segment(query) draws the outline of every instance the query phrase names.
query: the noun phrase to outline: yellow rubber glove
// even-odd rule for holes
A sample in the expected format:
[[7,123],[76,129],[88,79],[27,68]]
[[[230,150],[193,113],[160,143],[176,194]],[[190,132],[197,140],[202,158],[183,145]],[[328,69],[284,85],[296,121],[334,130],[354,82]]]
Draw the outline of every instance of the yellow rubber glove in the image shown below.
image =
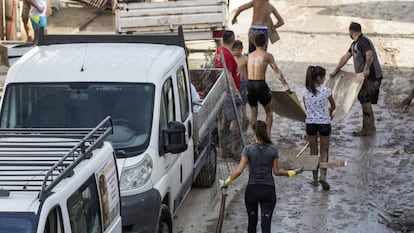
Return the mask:
[[295,176],[296,174],[297,173],[293,170],[288,170],[287,172],[289,177]]
[[227,188],[229,184],[230,185],[233,181],[233,180],[230,175],[224,182],[221,186],[221,188]]
[[302,168],[298,168],[293,170],[288,170],[287,172],[289,177],[291,177],[296,175],[302,172],[303,170],[303,166]]

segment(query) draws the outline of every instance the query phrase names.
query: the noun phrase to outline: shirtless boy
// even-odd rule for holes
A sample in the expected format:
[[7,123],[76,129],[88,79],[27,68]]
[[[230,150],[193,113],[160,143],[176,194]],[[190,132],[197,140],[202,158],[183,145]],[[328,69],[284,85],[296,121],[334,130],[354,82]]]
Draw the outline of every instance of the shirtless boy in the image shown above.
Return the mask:
[[242,116],[242,124],[243,132],[247,130],[249,124],[249,120],[246,113],[246,104],[248,103],[247,98],[247,60],[248,60],[247,56],[242,54],[243,50],[243,45],[241,41],[240,40],[236,40],[233,45],[232,52],[233,55],[237,64],[238,70],[238,72],[240,76],[241,85],[240,89],[240,93],[242,100],[241,108]]
[[273,55],[265,51],[264,48],[266,42],[266,38],[264,34],[258,33],[255,38],[255,42],[256,50],[248,56],[248,82],[247,86],[248,94],[248,102],[251,108],[251,117],[250,124],[252,131],[254,131],[253,124],[257,121],[258,109],[258,101],[264,107],[266,115],[265,121],[267,126],[267,132],[270,138],[270,133],[272,125],[272,121],[271,92],[265,80],[266,69],[269,64],[273,71],[277,74],[282,84],[287,88],[288,92],[290,89],[281,71],[276,64]]
[[[254,39],[257,32],[262,32],[266,38],[266,42],[264,48],[265,52],[267,50],[268,40],[269,35],[268,28],[270,24],[276,28],[278,28],[284,24],[284,21],[276,9],[273,5],[269,3],[269,0],[253,0],[249,2],[238,7],[232,20],[232,24],[237,23],[237,17],[241,12],[253,7],[253,14],[252,19],[251,26],[249,30],[249,53],[253,52],[256,48],[254,44]],[[278,21],[275,25],[272,24],[270,16],[272,13]]]

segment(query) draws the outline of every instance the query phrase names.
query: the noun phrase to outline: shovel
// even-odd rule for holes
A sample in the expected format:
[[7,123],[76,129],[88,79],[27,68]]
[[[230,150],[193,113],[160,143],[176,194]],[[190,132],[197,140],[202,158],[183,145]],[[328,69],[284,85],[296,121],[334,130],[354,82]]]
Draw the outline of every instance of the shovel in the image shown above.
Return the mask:
[[221,188],[221,202],[220,207],[218,220],[215,233],[221,233],[222,231],[222,227],[224,218],[225,210],[226,198],[228,194],[227,193],[227,189],[225,188]]

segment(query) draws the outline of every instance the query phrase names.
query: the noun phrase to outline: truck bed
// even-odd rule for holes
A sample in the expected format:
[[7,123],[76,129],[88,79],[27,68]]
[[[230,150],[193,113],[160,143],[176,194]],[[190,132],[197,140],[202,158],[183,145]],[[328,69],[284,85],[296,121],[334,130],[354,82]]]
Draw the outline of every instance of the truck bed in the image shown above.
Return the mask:
[[194,40],[213,39],[213,30],[223,30],[227,27],[228,9],[226,0],[190,0],[158,2],[130,2],[126,3],[118,0],[116,4],[115,16],[116,22],[116,31],[119,33],[137,33],[142,34],[146,33],[155,34],[161,34],[170,33],[182,24],[186,40]]
[[209,128],[214,125],[218,117],[222,107],[223,103],[228,92],[228,85],[224,71],[221,69],[196,69],[194,70],[190,70],[190,76],[192,84],[194,85],[197,91],[204,93],[204,99],[200,107],[195,108],[194,115],[194,141],[197,145],[200,140],[204,138],[209,132]]

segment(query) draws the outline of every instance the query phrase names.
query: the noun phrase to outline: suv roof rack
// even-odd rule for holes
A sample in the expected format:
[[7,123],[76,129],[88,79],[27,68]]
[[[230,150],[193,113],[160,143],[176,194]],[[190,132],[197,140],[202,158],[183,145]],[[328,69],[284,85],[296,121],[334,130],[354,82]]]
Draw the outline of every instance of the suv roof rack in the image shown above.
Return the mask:
[[[73,169],[82,161],[91,157],[93,150],[102,146],[105,139],[113,132],[112,122],[111,117],[108,116],[93,129],[68,129],[64,128],[42,129],[0,129],[0,138],[7,138],[7,140],[0,140],[0,189],[6,194],[12,191],[35,191],[39,192],[39,199],[42,203],[57,184],[63,179],[73,175]],[[51,140],[51,138],[59,138],[59,140]],[[24,138],[31,139],[25,142]],[[33,138],[38,138],[38,140],[33,140]]]
[[178,28],[177,34],[115,34],[113,35],[109,34],[93,35],[84,34],[86,35],[60,34],[44,34],[44,30],[40,28],[39,34],[39,38],[38,45],[66,44],[77,43],[148,43],[155,44],[176,45],[185,48],[185,43],[183,31],[181,24]]

